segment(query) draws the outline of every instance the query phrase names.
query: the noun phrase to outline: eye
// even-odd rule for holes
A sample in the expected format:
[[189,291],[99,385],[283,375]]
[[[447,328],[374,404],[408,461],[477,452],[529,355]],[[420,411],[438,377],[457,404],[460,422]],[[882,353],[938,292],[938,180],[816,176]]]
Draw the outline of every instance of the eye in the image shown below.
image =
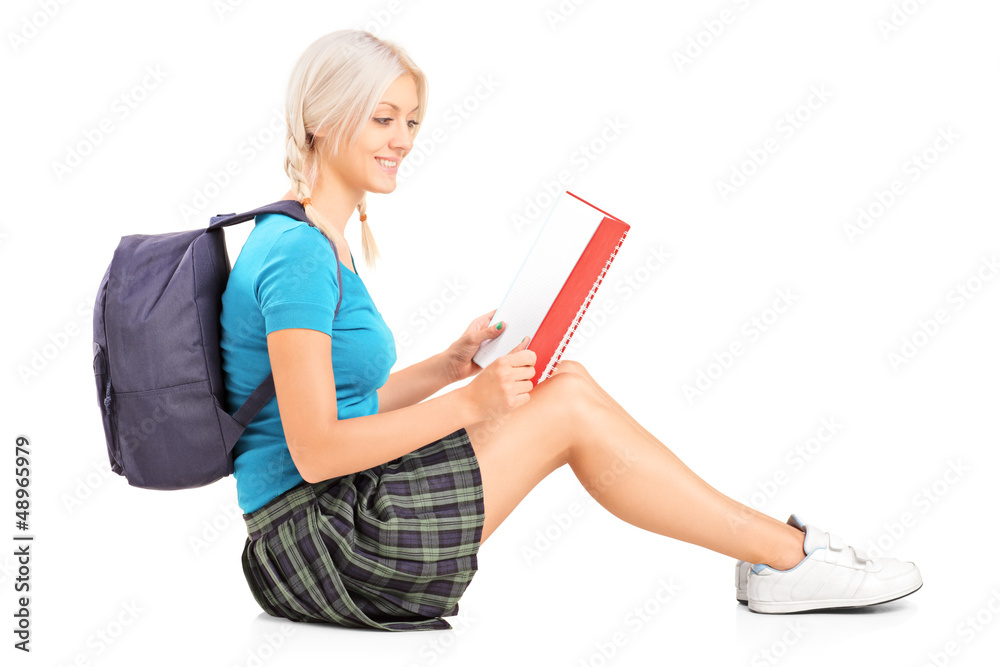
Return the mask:
[[[388,126],[394,118],[390,117],[383,117],[381,118],[373,118],[373,120],[383,126]],[[408,121],[408,127],[412,132],[420,123],[414,120],[410,120],[412,121]]]

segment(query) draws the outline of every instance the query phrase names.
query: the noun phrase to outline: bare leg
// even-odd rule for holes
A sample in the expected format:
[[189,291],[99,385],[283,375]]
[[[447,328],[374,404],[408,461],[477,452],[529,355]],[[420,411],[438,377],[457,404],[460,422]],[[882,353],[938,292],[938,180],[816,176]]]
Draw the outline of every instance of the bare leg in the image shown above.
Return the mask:
[[499,420],[489,420],[466,426],[483,476],[486,519],[482,539],[483,543],[537,483],[563,464],[568,464],[591,495],[606,509],[630,524],[749,562],[766,563],[777,569],[790,569],[804,557],[802,532],[721,494],[690,470],[676,455],[643,428],[597,384],[581,364],[567,360],[560,363],[558,372],[532,390],[529,402]]

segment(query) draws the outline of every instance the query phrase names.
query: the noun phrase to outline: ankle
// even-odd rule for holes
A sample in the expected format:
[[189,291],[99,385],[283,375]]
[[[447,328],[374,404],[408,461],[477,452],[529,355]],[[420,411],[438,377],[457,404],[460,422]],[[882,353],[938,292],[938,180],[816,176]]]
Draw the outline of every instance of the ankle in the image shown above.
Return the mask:
[[804,549],[804,543],[805,533],[793,528],[794,533],[789,535],[789,539],[782,551],[772,559],[765,561],[765,564],[776,570],[788,570],[793,568],[799,564],[806,556]]

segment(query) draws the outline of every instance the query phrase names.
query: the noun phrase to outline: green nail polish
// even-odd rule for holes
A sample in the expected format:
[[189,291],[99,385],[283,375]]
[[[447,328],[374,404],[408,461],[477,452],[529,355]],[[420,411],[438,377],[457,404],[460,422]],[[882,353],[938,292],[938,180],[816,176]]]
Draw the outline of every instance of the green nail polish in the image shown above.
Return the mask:
[[500,330],[502,326],[502,322],[501,322],[497,324],[496,329],[499,330]]

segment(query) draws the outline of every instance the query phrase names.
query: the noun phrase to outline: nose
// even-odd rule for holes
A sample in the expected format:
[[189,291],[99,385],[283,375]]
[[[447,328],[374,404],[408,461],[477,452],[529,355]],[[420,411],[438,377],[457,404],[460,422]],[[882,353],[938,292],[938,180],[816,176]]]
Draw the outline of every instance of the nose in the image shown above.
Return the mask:
[[390,136],[389,147],[395,150],[402,150],[404,155],[412,149],[413,141],[412,132],[407,122],[396,123],[396,128],[391,137]]

